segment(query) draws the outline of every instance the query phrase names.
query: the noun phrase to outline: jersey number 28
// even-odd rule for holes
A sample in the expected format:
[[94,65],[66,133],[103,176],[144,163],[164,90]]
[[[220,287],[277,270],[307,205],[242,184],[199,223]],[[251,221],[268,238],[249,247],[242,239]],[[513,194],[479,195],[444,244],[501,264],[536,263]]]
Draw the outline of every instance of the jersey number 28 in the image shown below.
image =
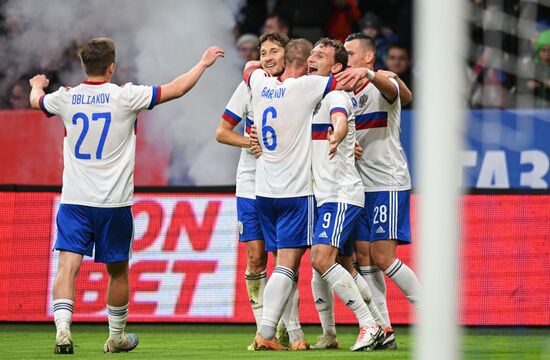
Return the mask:
[[[73,126],[78,124],[78,120],[82,120],[83,124],[82,130],[76,144],[75,149],[75,155],[77,159],[87,160],[91,159],[91,154],[83,153],[80,152],[80,148],[86,136],[89,129],[89,119],[87,115],[81,112],[78,112],[73,116],[72,121]],[[104,119],[103,129],[101,133],[100,139],[97,147],[96,154],[96,159],[102,159],[102,154],[104,145],[109,128],[111,120],[111,112],[106,112],[102,113],[92,113],[92,121],[97,121],[100,119]]]

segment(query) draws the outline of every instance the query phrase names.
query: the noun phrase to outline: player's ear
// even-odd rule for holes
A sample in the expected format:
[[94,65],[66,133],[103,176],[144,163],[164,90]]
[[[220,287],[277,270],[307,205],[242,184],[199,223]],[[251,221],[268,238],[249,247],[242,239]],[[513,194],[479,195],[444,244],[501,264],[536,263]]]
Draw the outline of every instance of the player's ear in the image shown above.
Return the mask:
[[340,63],[335,63],[331,68],[331,72],[332,74],[336,74],[343,70],[343,65]]
[[114,63],[110,63],[112,64],[108,67],[108,71],[110,75],[113,75],[116,69],[116,64]]
[[374,63],[374,56],[375,56],[373,51],[367,51],[366,56],[366,62],[370,64],[370,63]]

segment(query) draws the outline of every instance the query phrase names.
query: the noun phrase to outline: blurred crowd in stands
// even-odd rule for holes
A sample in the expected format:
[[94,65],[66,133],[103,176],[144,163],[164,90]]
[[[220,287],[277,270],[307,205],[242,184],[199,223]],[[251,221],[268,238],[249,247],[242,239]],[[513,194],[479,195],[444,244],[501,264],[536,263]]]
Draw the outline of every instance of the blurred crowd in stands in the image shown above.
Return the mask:
[[[469,80],[466,95],[467,105],[472,108],[550,108],[550,0],[462,0],[468,3],[469,45],[465,55],[465,77]],[[375,69],[387,69],[398,74],[414,93],[415,75],[422,70],[422,66],[412,62],[413,30],[413,0],[245,0],[237,16],[234,31],[237,49],[244,62],[259,57],[258,36],[267,31],[278,31],[287,33],[292,37],[302,37],[314,42],[325,35],[343,41],[351,32],[363,32],[373,38],[376,44],[376,58]],[[0,94],[0,108],[19,109],[28,107],[29,77],[38,72],[46,73],[51,80],[48,90],[56,90],[62,81],[58,75],[68,68],[76,69],[80,67],[77,51],[78,46],[76,38],[72,46],[63,50],[63,62],[51,61],[48,53],[41,54],[40,67],[19,75],[17,67],[0,69],[0,83],[9,80],[10,84],[0,88],[7,89]],[[17,19],[7,18],[1,8],[7,0],[0,0],[0,52],[6,57],[10,49],[5,48],[6,39],[22,30]],[[118,64],[115,82],[136,81],[135,67],[131,64]],[[441,51],[446,51],[445,44],[441,44]]]

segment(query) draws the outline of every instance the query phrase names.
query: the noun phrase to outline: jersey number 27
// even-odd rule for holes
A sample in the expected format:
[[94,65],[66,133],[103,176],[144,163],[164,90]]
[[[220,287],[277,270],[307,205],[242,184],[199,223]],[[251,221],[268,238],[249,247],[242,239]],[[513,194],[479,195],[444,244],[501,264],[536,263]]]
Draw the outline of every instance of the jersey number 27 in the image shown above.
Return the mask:
[[[89,123],[89,118],[85,113],[79,112],[73,116],[72,121],[72,125],[77,125],[79,120],[82,120],[83,124],[82,130],[76,144],[75,149],[75,155],[77,159],[87,160],[91,159],[91,154],[83,153],[80,152],[80,148],[88,132],[90,124]],[[103,130],[102,130],[100,138],[95,155],[96,159],[102,159],[102,154],[104,145],[107,135],[111,121],[111,112],[106,112],[102,113],[92,113],[92,121],[97,121],[104,118]]]

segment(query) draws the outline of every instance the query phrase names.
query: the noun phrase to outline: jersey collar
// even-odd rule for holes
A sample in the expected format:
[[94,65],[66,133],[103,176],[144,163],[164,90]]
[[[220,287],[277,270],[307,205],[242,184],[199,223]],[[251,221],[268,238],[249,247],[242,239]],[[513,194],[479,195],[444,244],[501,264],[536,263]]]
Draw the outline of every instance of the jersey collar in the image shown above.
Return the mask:
[[360,92],[371,82],[367,80],[365,84],[362,85],[359,89],[355,90],[354,89],[354,94],[356,95],[360,93]]
[[107,81],[85,81],[83,82],[82,83],[82,84],[91,85],[101,85],[107,83]]

